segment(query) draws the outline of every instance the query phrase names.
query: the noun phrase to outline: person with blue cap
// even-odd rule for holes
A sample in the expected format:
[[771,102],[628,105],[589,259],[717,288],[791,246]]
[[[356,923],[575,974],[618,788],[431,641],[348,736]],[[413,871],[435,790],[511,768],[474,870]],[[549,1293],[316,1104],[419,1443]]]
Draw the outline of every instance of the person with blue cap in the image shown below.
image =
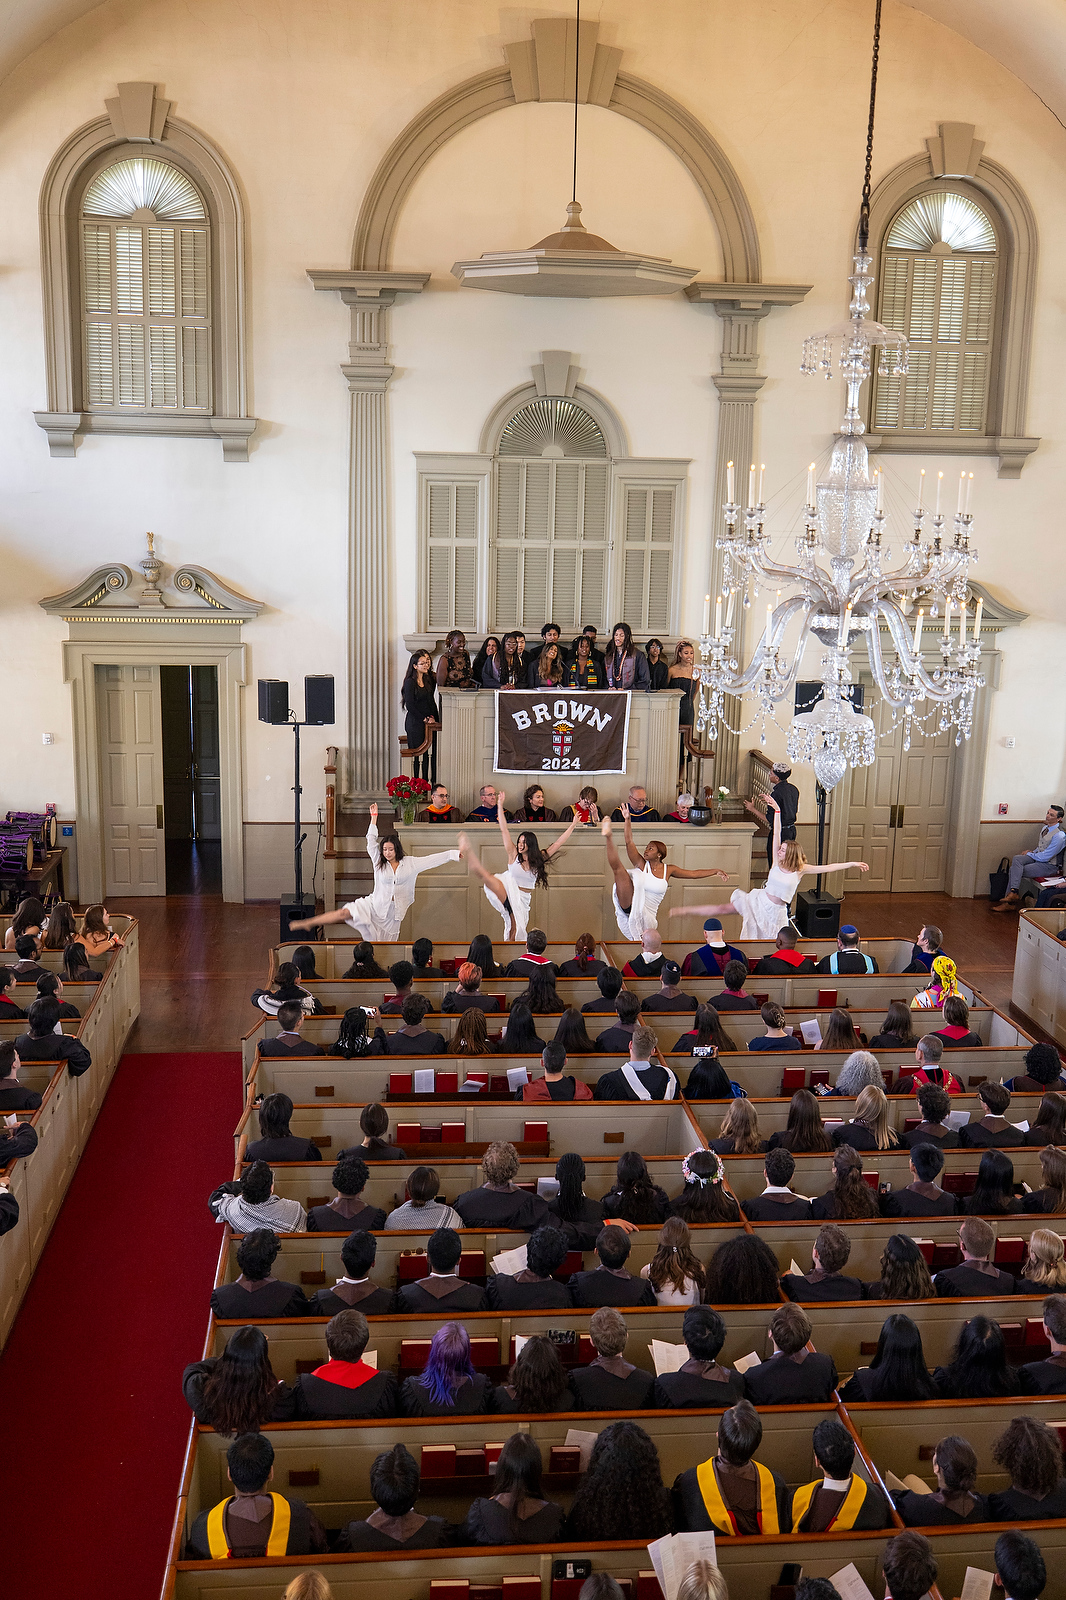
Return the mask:
[[837,951],[821,959],[816,969],[819,974],[849,975],[876,974],[879,970],[877,960],[860,950],[860,935],[856,926],[848,924],[840,927],[837,939]]
[[681,970],[683,976],[707,976],[720,977],[729,961],[739,961],[747,967],[747,958],[742,950],[727,943],[724,937],[722,923],[718,918],[710,917],[703,924],[705,941],[704,946],[688,954],[684,959]]

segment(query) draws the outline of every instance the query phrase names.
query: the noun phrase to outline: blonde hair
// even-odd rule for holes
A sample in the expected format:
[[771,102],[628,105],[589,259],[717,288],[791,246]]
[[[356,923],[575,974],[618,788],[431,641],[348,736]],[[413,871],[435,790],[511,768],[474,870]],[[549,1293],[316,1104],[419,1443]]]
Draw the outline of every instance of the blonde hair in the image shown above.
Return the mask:
[[889,1104],[883,1089],[872,1085],[868,1085],[860,1091],[856,1101],[856,1117],[864,1121],[874,1135],[876,1146],[879,1151],[895,1147],[898,1143],[898,1137],[889,1125]]
[[725,1578],[718,1566],[707,1560],[698,1560],[690,1564],[686,1569],[678,1586],[676,1600],[728,1600],[728,1589]]
[[1028,1279],[1052,1290],[1059,1290],[1066,1287],[1066,1260],[1064,1256],[1064,1244],[1062,1238],[1050,1229],[1035,1229],[1029,1239],[1029,1255],[1024,1275]]
[[807,863],[807,856],[796,840],[792,840],[783,842],[783,866],[785,871],[793,873],[799,872]]
[[719,1128],[718,1138],[733,1138],[735,1154],[757,1154],[761,1143],[756,1109],[748,1099],[736,1098],[730,1104]]
[[284,1600],[332,1600],[332,1591],[327,1581],[320,1571],[312,1569],[300,1574],[289,1583],[284,1593]]

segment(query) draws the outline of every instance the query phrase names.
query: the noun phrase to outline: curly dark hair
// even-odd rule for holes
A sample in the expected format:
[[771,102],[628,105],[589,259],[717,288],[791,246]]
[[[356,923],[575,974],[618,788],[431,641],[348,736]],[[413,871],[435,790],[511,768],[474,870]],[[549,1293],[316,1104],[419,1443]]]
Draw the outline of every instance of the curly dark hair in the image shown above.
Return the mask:
[[632,1421],[618,1421],[607,1426],[598,1437],[567,1520],[567,1536],[580,1540],[656,1539],[673,1531],[670,1497],[662,1479],[659,1457],[655,1444],[644,1429]]
[[236,1330],[203,1383],[203,1408],[210,1425],[220,1434],[229,1436],[258,1431],[272,1413],[279,1384],[271,1367],[267,1339],[259,1327],[248,1326]]
[[514,1392],[513,1410],[521,1412],[543,1412],[556,1410],[567,1396],[567,1377],[555,1346],[546,1337],[535,1335],[528,1339],[510,1370],[509,1383]]
[[993,1459],[1011,1477],[1011,1486],[1034,1498],[1043,1498],[1055,1490],[1063,1474],[1062,1453],[1057,1435],[1051,1428],[1028,1417],[1015,1417],[993,1445]]
[[707,1271],[707,1303],[712,1304],[779,1304],[779,1268],[775,1256],[763,1239],[755,1235],[742,1235],[720,1244],[710,1258]]

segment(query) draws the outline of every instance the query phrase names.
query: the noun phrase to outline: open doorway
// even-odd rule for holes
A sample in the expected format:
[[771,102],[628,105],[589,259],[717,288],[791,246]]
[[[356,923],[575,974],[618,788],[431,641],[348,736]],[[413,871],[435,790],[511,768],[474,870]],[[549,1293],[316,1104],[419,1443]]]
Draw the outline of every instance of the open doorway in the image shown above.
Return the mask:
[[213,665],[162,665],[160,669],[166,894],[220,894],[222,889],[221,780],[217,667]]

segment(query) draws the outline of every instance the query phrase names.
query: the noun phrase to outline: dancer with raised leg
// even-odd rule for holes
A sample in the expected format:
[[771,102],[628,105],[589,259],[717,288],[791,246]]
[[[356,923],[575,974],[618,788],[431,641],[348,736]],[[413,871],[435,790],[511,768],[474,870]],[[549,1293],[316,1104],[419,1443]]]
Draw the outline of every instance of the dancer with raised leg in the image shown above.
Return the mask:
[[367,851],[373,866],[375,886],[371,895],[346,904],[334,911],[320,914],[302,921],[290,923],[290,931],[300,931],[319,925],[346,923],[355,929],[363,939],[373,942],[396,942],[399,938],[401,924],[413,901],[417,877],[423,872],[460,859],[459,849],[453,849],[417,857],[406,855],[399,836],[390,834],[379,841],[377,825],[378,807],[373,803],[370,807],[370,823],[366,836]]
[[[774,812],[773,843],[773,863],[764,886],[749,890],[734,890],[727,904],[672,908],[670,917],[693,915],[705,917],[737,912],[743,917],[740,939],[774,940],[789,920],[789,908],[804,875],[828,874],[853,868],[865,872],[870,869],[866,862],[852,861],[823,865],[808,865],[806,855],[795,840],[781,841],[781,812],[777,801],[767,798],[767,809]],[[745,801],[746,809],[762,820],[762,814],[751,801]]]
[[524,829],[513,843],[508,827],[504,808],[505,792],[497,791],[497,818],[509,865],[502,874],[494,875],[480,861],[467,835],[461,832],[458,839],[459,854],[466,859],[468,868],[483,880],[486,897],[503,919],[505,940],[524,940],[527,931],[532,891],[536,886],[548,888],[547,862],[555,856],[569,838],[577,824],[575,819],[545,851],[541,852],[536,834]]
[[615,879],[612,894],[618,927],[624,938],[639,941],[645,930],[657,928],[657,913],[672,878],[693,879],[712,877],[729,878],[722,869],[682,869],[666,862],[667,847],[661,841],[651,840],[641,854],[633,842],[630,809],[624,803],[620,808],[624,823],[624,840],[631,867],[624,866],[614,842],[612,824],[609,818],[602,820],[601,831],[605,841],[608,861]]

